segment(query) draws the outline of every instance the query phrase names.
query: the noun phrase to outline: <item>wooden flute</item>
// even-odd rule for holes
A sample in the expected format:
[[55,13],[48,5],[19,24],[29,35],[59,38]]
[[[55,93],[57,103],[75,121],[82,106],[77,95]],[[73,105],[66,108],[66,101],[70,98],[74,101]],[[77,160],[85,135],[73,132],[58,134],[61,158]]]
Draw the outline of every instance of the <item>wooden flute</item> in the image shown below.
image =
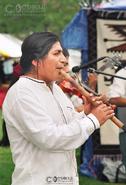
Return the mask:
[[[91,101],[90,94],[83,86],[82,86],[78,83],[67,73],[63,71],[61,71],[61,72],[65,79],[69,81],[74,87],[78,89],[81,94],[86,97],[89,102],[94,103]],[[117,126],[126,132],[126,125],[121,122],[116,116],[113,116],[111,119],[112,122]],[[110,104],[106,102],[107,106],[109,104],[110,106]],[[94,96],[95,95],[97,95],[95,94],[99,95],[95,92]]]

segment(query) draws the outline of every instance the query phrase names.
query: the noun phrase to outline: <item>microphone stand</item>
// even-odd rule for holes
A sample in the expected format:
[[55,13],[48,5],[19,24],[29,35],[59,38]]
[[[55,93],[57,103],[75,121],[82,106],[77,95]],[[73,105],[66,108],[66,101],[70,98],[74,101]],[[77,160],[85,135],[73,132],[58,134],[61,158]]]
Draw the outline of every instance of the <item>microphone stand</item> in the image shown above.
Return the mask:
[[87,71],[91,73],[95,73],[109,76],[116,78],[117,78],[121,79],[126,80],[126,78],[124,77],[119,76],[110,74],[109,73],[105,73],[101,71],[97,70],[96,70],[93,68],[89,68]]

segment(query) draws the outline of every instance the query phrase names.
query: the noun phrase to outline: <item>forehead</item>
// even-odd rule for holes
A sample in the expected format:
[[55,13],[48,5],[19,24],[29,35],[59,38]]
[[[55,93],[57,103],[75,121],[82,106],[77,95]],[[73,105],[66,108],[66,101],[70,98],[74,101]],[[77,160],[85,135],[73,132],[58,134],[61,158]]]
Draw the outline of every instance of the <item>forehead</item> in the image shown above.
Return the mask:
[[55,42],[50,50],[50,51],[54,52],[52,51],[62,51],[62,48],[60,42],[56,42],[56,44]]

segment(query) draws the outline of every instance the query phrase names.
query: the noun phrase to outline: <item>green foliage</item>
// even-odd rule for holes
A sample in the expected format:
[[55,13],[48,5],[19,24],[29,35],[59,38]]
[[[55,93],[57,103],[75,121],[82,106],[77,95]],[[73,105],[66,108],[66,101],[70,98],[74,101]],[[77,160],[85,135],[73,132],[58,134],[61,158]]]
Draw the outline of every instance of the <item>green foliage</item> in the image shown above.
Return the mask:
[[[79,11],[80,7],[79,2],[83,1],[85,0],[16,0],[14,1],[6,0],[0,2],[0,32],[8,33],[13,34],[22,38],[32,32],[37,31],[50,31],[55,32],[55,33],[60,35],[61,32],[65,27],[71,20],[75,14]],[[95,2],[99,2],[102,0],[95,0]],[[94,2],[93,0],[91,1]]]
[[5,0],[0,3],[0,32],[10,33],[23,36],[25,34],[29,34],[30,32],[39,31],[52,31],[58,34],[60,34],[60,33],[69,22],[77,11],[80,9],[78,2],[78,0],[58,0],[60,1],[54,0],[25,0],[17,0],[13,1],[7,0]]

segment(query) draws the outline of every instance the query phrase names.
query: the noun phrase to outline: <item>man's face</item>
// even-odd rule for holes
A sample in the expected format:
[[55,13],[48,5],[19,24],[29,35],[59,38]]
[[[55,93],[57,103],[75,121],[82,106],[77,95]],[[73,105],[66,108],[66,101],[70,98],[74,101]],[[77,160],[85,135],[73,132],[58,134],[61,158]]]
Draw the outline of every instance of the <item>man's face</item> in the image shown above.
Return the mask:
[[64,63],[66,63],[66,59],[62,52],[62,48],[59,42],[56,42],[52,47],[45,58],[43,58],[41,62],[40,60],[38,63],[38,78],[45,81],[45,82],[50,83],[52,81],[56,81],[61,79],[62,78],[61,75],[60,71],[64,68]]

